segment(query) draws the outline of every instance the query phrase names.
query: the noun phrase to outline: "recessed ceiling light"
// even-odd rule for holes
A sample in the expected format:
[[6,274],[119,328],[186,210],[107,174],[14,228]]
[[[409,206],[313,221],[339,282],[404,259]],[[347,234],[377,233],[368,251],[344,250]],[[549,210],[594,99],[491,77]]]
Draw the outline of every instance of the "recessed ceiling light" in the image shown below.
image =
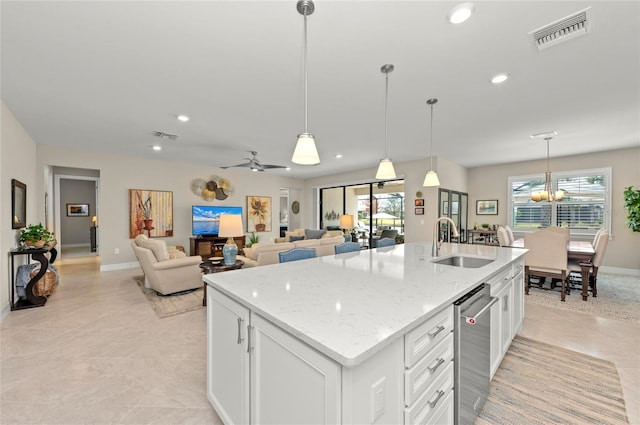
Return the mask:
[[473,12],[474,8],[473,3],[467,2],[469,3],[463,3],[453,8],[449,13],[447,17],[450,23],[457,24],[462,23],[469,19]]
[[177,118],[179,121],[184,122],[188,122],[190,118],[188,116],[184,115],[178,115]]
[[339,153],[337,153],[336,155],[335,153],[335,158],[340,159],[344,156],[343,155]]
[[292,170],[290,169],[292,168],[287,166],[285,170],[288,171]]
[[163,148],[159,145],[153,145],[153,147],[152,147],[154,151],[161,151],[162,149]]
[[501,73],[494,76],[491,80],[492,83],[495,84],[499,84],[505,81],[509,78],[509,75],[505,73]]

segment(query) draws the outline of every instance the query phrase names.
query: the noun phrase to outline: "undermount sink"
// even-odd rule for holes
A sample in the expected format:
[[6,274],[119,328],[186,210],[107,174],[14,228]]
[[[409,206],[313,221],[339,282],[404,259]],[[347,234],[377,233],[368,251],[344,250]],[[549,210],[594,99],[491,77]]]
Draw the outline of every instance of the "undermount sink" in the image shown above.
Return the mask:
[[479,268],[491,263],[495,260],[491,259],[463,256],[455,256],[451,256],[431,261],[434,263],[451,266],[467,268]]

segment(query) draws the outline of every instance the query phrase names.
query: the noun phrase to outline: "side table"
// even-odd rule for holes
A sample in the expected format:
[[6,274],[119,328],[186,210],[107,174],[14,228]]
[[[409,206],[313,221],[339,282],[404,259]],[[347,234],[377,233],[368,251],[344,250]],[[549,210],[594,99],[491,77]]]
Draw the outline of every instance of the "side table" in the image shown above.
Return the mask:
[[[53,264],[57,256],[57,251],[53,245],[46,245],[40,248],[18,248],[10,250],[11,262],[11,278],[10,307],[12,311],[22,309],[44,306],[47,300],[47,296],[38,296],[33,293],[33,287],[38,280],[44,276],[50,263]],[[41,266],[37,274],[31,278],[25,288],[26,294],[26,298],[15,301],[15,296],[16,272],[14,264],[14,260],[16,255],[24,255],[28,256],[32,259],[39,262]],[[49,252],[50,258],[44,255]]]
[[[204,274],[218,273],[227,271],[241,269],[245,262],[237,259],[233,265],[226,265],[221,261],[206,260],[199,265],[202,270]],[[207,289],[207,285],[205,282],[204,287],[203,306],[206,306]]]

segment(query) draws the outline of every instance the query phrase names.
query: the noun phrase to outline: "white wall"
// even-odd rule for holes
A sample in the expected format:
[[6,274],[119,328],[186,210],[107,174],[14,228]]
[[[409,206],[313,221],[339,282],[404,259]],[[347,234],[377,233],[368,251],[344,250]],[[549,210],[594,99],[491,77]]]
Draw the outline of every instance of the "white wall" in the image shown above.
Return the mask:
[[[9,311],[11,273],[8,253],[12,248],[16,248],[19,230],[11,229],[11,179],[14,178],[27,185],[27,199],[26,224],[37,223],[37,213],[36,202],[38,195],[36,180],[36,145],[8,108],[1,101],[0,130],[0,173],[1,177],[0,194],[0,249],[2,253],[0,260],[0,275],[2,279],[0,286],[0,317],[4,317]],[[15,256],[16,266],[26,263],[26,256]],[[44,222],[43,218],[39,220]]]
[[[281,187],[298,189],[302,187],[302,181],[261,172],[259,178],[248,169],[222,169],[161,160],[162,156],[150,151],[149,159],[132,158],[109,154],[101,154],[46,145],[37,145],[37,170],[43,170],[45,166],[85,168],[99,170],[100,180],[99,201],[100,209],[99,238],[102,269],[105,270],[138,265],[130,245],[128,221],[129,217],[129,189],[143,189],[173,191],[174,237],[163,238],[168,244],[183,245],[188,251],[191,232],[191,205],[216,205],[242,206],[246,228],[246,196],[270,196],[272,200],[272,232],[259,234],[261,242],[273,241],[279,232],[278,214],[280,191]],[[206,179],[214,175],[225,177],[230,181],[234,190],[226,200],[208,202],[193,194],[190,187],[193,179]],[[42,201],[38,205],[38,216],[44,216],[44,207]],[[44,189],[40,184],[37,191],[41,194]],[[44,181],[44,175],[39,175],[39,180]],[[115,249],[119,249],[119,254],[115,254]]]
[[[640,187],[640,148],[633,148],[556,158],[551,158],[549,167],[551,171],[565,171],[612,167],[612,238],[609,242],[603,262],[603,267],[609,267],[640,270],[640,232],[633,232],[625,225],[626,215],[623,193],[625,187],[631,186]],[[470,213],[469,222],[489,222],[493,224],[506,224],[507,212],[508,176],[526,175],[544,172],[546,168],[546,159],[541,160],[474,168],[468,170],[469,180],[469,197]],[[498,199],[499,209],[497,216],[475,216],[475,202],[479,199]]]

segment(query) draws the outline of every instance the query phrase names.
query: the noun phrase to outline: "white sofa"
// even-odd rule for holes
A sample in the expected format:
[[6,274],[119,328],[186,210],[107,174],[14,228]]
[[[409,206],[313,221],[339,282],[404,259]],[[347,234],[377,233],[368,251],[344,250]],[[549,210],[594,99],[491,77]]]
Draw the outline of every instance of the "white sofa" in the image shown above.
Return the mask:
[[244,255],[238,255],[237,259],[242,260],[245,268],[278,263],[279,259],[278,253],[290,250],[297,247],[310,248],[315,248],[318,256],[335,255],[335,245],[343,244],[344,240],[343,235],[330,237],[323,237],[319,239],[308,239],[291,242],[267,243],[256,243],[249,247],[244,248]]
[[[274,239],[276,243],[291,242],[290,239],[291,236],[298,237],[305,237],[305,228],[301,228],[290,231],[285,231],[285,236]],[[340,230],[327,230],[322,236],[321,238],[330,238],[343,235],[343,232]]]

